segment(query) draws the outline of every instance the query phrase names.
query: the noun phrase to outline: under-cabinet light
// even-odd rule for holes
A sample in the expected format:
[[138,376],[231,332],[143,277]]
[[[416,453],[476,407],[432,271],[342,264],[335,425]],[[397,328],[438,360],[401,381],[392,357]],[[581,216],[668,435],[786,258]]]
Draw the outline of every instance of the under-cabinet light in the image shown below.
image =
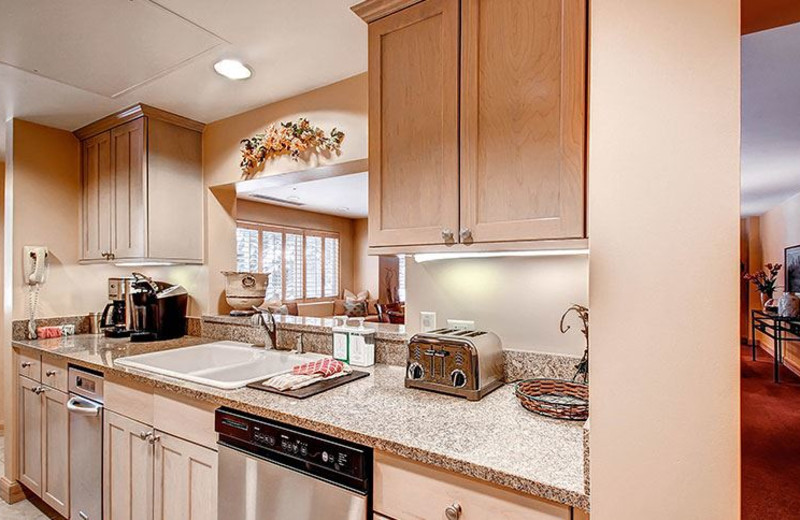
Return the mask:
[[153,261],[139,261],[141,262],[134,261],[129,262],[121,262],[115,263],[115,267],[151,267],[168,266],[172,266],[177,265],[173,262]]
[[561,249],[545,250],[521,251],[472,252],[432,253],[423,253],[415,254],[414,258],[417,263],[442,260],[448,260],[470,258],[522,257],[568,256],[583,255],[589,255],[589,249],[586,248],[582,249]]

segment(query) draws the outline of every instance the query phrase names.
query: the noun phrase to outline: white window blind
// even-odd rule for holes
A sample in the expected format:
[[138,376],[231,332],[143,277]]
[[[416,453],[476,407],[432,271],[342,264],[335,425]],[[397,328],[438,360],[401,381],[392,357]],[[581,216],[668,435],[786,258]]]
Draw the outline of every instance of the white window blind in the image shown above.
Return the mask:
[[337,297],[339,293],[339,277],[340,243],[338,235],[331,233],[246,223],[241,222],[237,229],[237,270],[248,272],[263,272],[271,274],[267,291],[267,300],[298,301]]
[[401,303],[406,301],[406,255],[398,255],[398,298]]
[[285,263],[286,283],[284,300],[299,300],[304,299],[303,286],[303,235],[285,233],[285,243],[286,259]]
[[324,242],[324,273],[325,277],[324,284],[324,297],[337,297],[339,294],[339,239],[334,237],[325,237]]

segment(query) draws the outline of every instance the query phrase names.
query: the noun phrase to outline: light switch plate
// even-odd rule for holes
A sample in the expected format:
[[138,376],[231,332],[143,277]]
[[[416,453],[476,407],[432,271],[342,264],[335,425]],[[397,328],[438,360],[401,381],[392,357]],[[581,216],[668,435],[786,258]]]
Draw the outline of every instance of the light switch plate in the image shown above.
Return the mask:
[[437,328],[436,321],[437,323],[437,316],[435,312],[425,311],[420,311],[420,326],[422,332],[426,332],[434,330]]
[[448,328],[463,330],[475,330],[475,324],[474,320],[469,320],[447,319]]

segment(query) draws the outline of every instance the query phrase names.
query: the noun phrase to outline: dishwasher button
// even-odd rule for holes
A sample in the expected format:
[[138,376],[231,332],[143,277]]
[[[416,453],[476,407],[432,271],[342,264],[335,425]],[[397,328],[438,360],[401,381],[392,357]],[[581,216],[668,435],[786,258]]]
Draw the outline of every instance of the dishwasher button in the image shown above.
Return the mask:
[[329,460],[329,456],[327,452],[325,451],[323,451],[322,454],[322,460],[327,463]]

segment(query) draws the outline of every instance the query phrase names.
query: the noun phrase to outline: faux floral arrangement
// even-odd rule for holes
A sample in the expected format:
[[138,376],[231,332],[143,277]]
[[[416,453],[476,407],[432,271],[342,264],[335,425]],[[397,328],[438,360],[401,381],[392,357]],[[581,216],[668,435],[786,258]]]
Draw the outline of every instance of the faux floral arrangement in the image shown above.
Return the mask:
[[748,273],[744,275],[744,279],[751,282],[757,289],[761,293],[766,296],[767,299],[772,299],[776,288],[777,275],[782,267],[782,264],[776,263],[777,264],[767,263],[764,269],[763,269],[753,273]]
[[245,178],[251,178],[257,169],[268,159],[288,154],[293,160],[297,161],[302,153],[308,150],[319,152],[340,153],[345,134],[337,128],[333,128],[328,135],[321,128],[312,126],[306,118],[300,118],[295,122],[283,122],[278,125],[271,125],[262,133],[241,141],[242,160],[240,166]]

